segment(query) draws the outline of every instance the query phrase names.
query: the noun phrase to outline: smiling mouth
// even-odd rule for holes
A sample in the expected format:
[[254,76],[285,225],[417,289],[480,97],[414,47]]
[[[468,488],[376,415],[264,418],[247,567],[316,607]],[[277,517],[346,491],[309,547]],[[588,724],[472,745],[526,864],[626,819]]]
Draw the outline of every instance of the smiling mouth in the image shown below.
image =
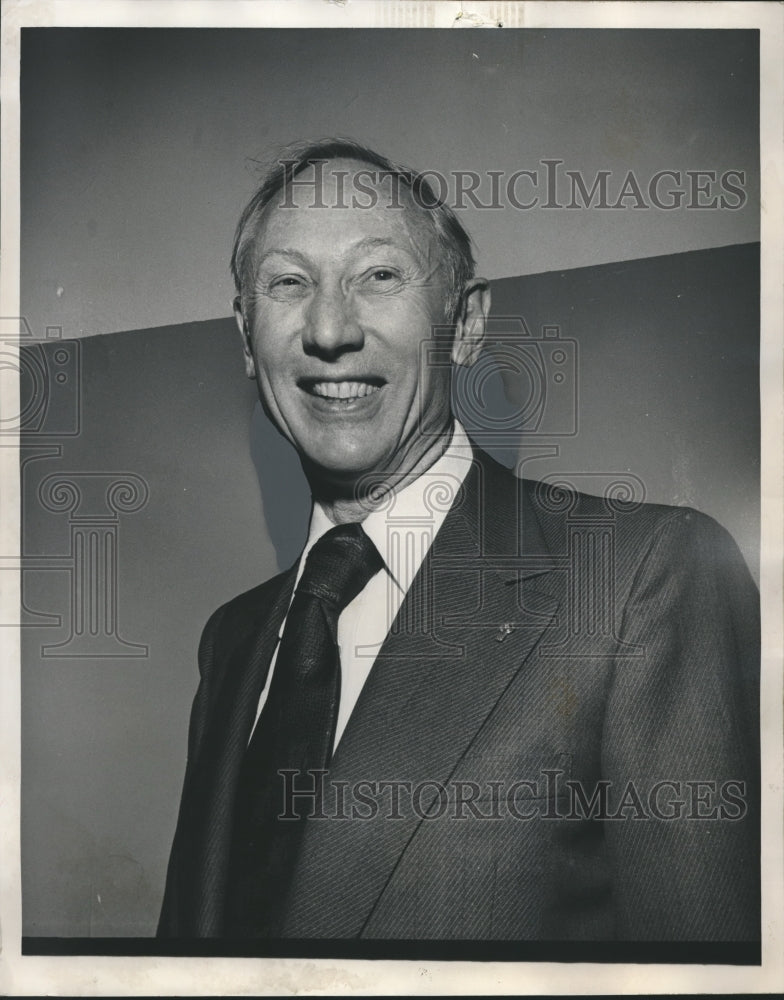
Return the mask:
[[351,380],[322,380],[308,379],[300,381],[300,387],[311,395],[331,403],[344,404],[370,396],[380,391],[385,383],[383,379],[377,378]]

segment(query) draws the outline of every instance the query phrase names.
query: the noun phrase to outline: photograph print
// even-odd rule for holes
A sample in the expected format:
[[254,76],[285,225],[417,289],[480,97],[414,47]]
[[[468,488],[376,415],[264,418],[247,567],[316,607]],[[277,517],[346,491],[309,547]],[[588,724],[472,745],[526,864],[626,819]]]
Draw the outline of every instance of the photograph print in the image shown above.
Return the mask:
[[535,28],[485,29],[24,27],[21,32],[21,302],[19,335],[21,542],[22,605],[14,623],[21,633],[23,953],[30,954],[216,955],[760,964],[760,229],[759,30]]

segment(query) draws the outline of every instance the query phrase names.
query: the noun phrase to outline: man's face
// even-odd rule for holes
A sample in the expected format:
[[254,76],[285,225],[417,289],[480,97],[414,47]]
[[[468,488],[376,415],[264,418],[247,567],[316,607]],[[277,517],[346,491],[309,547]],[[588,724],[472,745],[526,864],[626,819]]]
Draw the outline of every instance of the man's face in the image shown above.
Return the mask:
[[[431,227],[410,208],[390,207],[389,187],[381,187],[373,207],[320,207],[313,188],[294,187],[291,199],[294,207],[280,207],[282,195],[266,208],[255,243],[255,283],[245,294],[245,314],[237,319],[245,328],[247,360],[258,381],[261,398],[272,420],[298,451],[309,468],[328,483],[354,484],[364,474],[379,473],[385,478],[401,475],[416,467],[450,419],[450,366],[423,364],[422,344],[430,339],[433,326],[444,326],[447,289]],[[343,183],[342,205],[351,205],[353,174],[368,167],[352,161],[337,160],[323,166],[322,200],[329,206],[342,204],[336,184]],[[309,167],[296,180],[310,179],[315,175]],[[350,172],[342,179],[334,171]]]

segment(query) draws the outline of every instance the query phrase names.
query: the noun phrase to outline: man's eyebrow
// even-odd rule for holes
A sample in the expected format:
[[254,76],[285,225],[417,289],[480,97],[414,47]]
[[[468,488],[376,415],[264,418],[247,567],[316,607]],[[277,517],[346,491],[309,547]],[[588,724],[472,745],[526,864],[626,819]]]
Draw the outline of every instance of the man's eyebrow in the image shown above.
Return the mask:
[[[349,247],[346,256],[350,256],[368,250],[378,248],[386,248],[398,250],[404,253],[410,253],[409,248],[402,246],[397,241],[384,237],[366,236]],[[269,257],[282,256],[296,261],[305,267],[309,262],[308,256],[295,249],[286,247],[272,247],[263,252],[257,260],[257,267],[261,267]]]
[[269,258],[275,256],[283,256],[297,261],[304,266],[308,263],[308,258],[299,251],[292,248],[287,248],[271,248],[263,252],[257,260],[257,267],[259,267]]
[[404,249],[399,244],[394,241],[384,237],[377,237],[367,236],[351,246],[350,252],[355,252],[378,247],[387,247],[395,249]]
[[360,240],[349,248],[346,256],[352,256],[367,250],[371,250],[377,248],[394,250],[411,257],[418,261],[422,261],[422,256],[421,252],[412,239],[405,245],[399,241],[385,237],[377,237],[369,236]]

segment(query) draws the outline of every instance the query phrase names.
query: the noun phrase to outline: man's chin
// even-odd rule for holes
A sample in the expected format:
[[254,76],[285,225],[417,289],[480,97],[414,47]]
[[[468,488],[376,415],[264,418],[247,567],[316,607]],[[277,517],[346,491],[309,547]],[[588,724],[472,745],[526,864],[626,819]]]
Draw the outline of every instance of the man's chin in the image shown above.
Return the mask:
[[343,496],[347,498],[362,495],[371,487],[384,481],[394,471],[387,468],[383,456],[352,453],[348,454],[334,453],[315,457],[301,454],[302,465],[314,492],[326,491],[330,494]]
[[386,449],[379,448],[379,438],[357,442],[344,442],[344,447],[336,447],[336,442],[331,441],[323,447],[298,448],[302,465],[314,496],[324,498],[354,500],[369,497],[378,499],[380,488],[394,487],[411,474],[418,474],[443,452],[443,435],[432,434],[432,441],[421,438],[412,446],[402,447],[399,440],[389,441]]

